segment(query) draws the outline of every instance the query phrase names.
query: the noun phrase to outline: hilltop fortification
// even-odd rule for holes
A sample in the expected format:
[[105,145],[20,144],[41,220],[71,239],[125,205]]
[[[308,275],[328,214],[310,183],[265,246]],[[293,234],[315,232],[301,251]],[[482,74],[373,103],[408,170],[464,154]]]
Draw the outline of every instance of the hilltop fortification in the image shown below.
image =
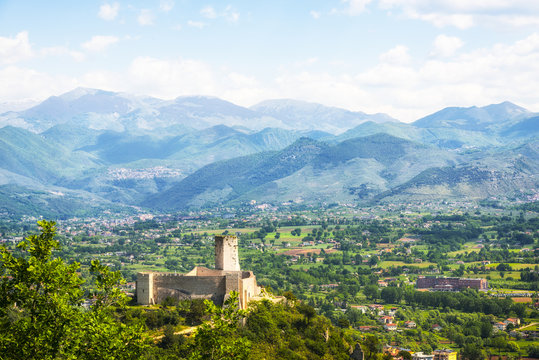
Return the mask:
[[209,269],[205,267],[197,267],[185,274],[154,272],[146,272],[138,273],[136,286],[137,302],[142,305],[158,304],[168,297],[179,299],[210,299],[215,303],[221,305],[231,291],[237,291],[239,295],[240,308],[246,308],[250,299],[260,294],[261,289],[257,285],[255,275],[250,271],[242,271],[239,264],[238,247],[238,239],[234,236],[215,236],[215,269]]

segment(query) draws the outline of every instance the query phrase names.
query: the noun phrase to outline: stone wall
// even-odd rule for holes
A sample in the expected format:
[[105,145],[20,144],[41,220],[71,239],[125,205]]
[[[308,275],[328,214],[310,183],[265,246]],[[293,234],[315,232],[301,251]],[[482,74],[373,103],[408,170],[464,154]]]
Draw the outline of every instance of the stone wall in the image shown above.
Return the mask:
[[239,294],[240,292],[240,308],[245,309],[247,308],[248,303],[253,296],[258,296],[260,292],[260,288],[258,287],[256,282],[256,278],[252,272],[243,272],[243,279],[241,280]]
[[239,292],[240,308],[245,309],[250,299],[255,296],[259,295],[261,289],[257,286],[256,278],[252,272],[248,271],[223,271],[208,269],[201,267],[197,267],[189,275],[170,273],[139,273],[137,280],[137,302],[142,305],[160,304],[166,297],[171,297],[179,300],[188,299],[210,299],[215,303],[221,305],[228,297],[231,291]]
[[222,304],[225,294],[227,294],[226,278],[223,276],[187,276],[175,274],[168,274],[154,274],[154,303],[160,303],[168,296],[178,299],[210,299],[217,304]]
[[[137,302],[142,305],[160,304],[166,297],[170,296],[176,299],[210,299],[217,304],[221,304],[228,293],[227,289],[234,287],[227,283],[227,276],[186,276],[181,274],[165,273],[139,273],[137,279]],[[235,290],[237,292],[237,285]]]

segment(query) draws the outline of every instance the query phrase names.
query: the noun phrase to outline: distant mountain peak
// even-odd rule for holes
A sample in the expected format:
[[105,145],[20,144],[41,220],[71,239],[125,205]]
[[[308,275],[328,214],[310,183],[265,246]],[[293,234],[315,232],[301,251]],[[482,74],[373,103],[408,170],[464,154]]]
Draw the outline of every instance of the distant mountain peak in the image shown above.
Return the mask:
[[529,114],[530,112],[526,109],[513,103],[508,101],[503,102],[498,104],[493,104],[482,107],[485,110],[490,113],[500,113],[498,112],[504,113],[508,115],[514,116],[518,116],[524,114]]
[[90,95],[94,95],[100,92],[105,92],[102,90],[97,89],[82,87],[78,87],[70,91],[59,96],[59,98],[60,98],[66,101],[73,101],[83,96]]
[[371,121],[379,123],[397,121],[397,120],[385,114],[367,114],[361,111],[356,112],[336,107],[326,106],[321,104],[299,100],[285,99],[275,99],[263,101],[250,107],[250,109],[262,115],[280,119],[292,128],[307,130],[320,130],[335,134],[341,133],[366,121]]
[[497,104],[493,104],[482,107],[473,106],[471,107],[448,107],[429,115],[414,122],[413,125],[422,128],[439,128],[443,127],[447,128],[451,127],[464,130],[481,131],[493,130],[510,124],[531,114],[528,110],[512,103],[507,101]]

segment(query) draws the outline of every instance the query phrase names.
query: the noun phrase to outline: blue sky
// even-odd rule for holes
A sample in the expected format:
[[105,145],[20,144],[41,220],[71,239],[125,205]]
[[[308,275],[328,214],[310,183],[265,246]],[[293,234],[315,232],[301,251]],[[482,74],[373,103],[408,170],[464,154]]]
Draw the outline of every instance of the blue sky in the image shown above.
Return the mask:
[[539,109],[539,0],[454,0],[216,1],[212,2],[180,0],[130,1],[0,1],[0,102],[6,108],[17,102],[43,99],[66,92],[78,86],[90,87],[169,99],[185,95],[212,95],[247,107],[265,99],[292,98],[372,113],[385,112],[403,121],[411,121],[447,106],[478,106],[510,100],[535,112]]

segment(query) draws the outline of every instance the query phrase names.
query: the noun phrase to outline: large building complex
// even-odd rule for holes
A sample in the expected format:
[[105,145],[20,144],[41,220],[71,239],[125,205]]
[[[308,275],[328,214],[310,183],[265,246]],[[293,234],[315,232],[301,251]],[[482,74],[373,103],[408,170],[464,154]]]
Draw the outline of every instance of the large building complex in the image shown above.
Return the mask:
[[416,282],[416,287],[420,289],[430,289],[442,291],[455,291],[468,288],[474,288],[480,290],[488,290],[488,283],[486,279],[478,278],[465,278],[449,277],[427,276],[419,276]]
[[250,299],[259,295],[261,291],[256,282],[256,278],[252,272],[240,270],[238,251],[238,239],[234,236],[215,236],[215,269],[209,269],[205,267],[196,267],[188,273],[184,274],[153,272],[143,272],[138,274],[136,286],[137,302],[143,305],[160,304],[165,298],[170,297],[177,299],[210,299],[219,305],[223,303],[231,291],[235,291],[239,293],[240,308],[245,309]]

